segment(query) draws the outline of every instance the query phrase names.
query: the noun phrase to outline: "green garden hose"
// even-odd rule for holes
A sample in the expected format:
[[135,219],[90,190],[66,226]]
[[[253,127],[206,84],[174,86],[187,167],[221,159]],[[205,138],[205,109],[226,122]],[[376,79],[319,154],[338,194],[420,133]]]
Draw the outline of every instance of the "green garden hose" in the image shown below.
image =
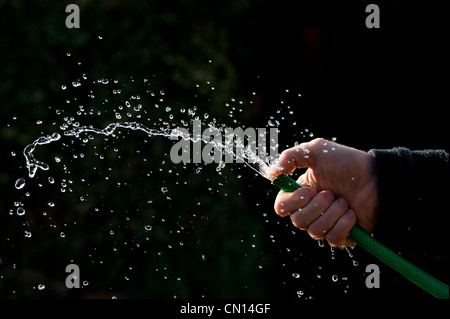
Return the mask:
[[[402,257],[372,237],[360,227],[356,225],[349,231],[349,236],[359,245],[374,256],[387,265],[398,272],[406,278],[437,298],[442,299],[449,299],[449,287],[440,281],[413,264]],[[292,192],[302,187],[299,184],[287,175],[281,175],[272,181],[273,184],[285,192]]]

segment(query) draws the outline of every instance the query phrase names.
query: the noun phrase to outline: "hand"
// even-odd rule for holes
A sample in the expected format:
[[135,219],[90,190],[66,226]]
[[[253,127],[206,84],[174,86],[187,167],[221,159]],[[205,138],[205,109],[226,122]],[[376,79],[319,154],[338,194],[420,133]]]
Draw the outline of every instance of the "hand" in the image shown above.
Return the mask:
[[[347,237],[349,231],[355,222],[369,233],[373,232],[378,208],[378,197],[377,178],[374,158],[371,154],[352,148],[322,139],[316,139],[286,150],[280,155],[279,162],[268,169],[265,174],[272,179],[282,174],[289,174],[298,168],[309,168],[298,180],[299,184],[305,187],[292,193],[279,192],[275,204],[275,211],[281,216],[290,215],[293,222],[296,227],[307,230],[314,239],[320,234],[332,245],[339,246],[353,244]],[[345,199],[349,208],[344,210],[345,206],[340,198]]]

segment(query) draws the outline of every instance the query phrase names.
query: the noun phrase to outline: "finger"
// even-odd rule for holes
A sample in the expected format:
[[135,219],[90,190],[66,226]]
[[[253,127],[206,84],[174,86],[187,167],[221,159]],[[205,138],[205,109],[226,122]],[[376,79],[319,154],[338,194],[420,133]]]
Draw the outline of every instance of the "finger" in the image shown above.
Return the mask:
[[307,231],[310,236],[315,239],[323,239],[329,231],[344,214],[348,209],[348,205],[347,201],[343,198],[339,198],[338,200],[334,201],[326,211],[321,215],[312,223],[308,226]]
[[318,145],[325,142],[325,140],[320,138],[313,140],[309,142],[303,143],[299,145],[292,148],[287,149],[280,154],[279,160],[277,164],[271,166],[266,170],[265,175],[272,180],[280,175],[285,174],[290,174],[297,168],[311,167],[315,157],[315,151]]
[[327,210],[332,203],[334,199],[334,194],[328,191],[322,191],[312,198],[310,202],[303,208],[298,210],[291,214],[291,220],[294,226],[303,230],[306,230],[310,224],[316,220],[323,213]]
[[292,192],[288,192],[280,191],[277,196],[275,201],[274,208],[277,214],[283,217],[301,208],[305,207],[308,203],[316,194],[315,189],[309,187],[305,187]]
[[[307,183],[308,179],[307,175],[309,174],[309,168],[308,171],[303,174],[300,176],[299,177],[296,182],[301,186],[304,187],[311,187],[311,183]],[[317,192],[317,189],[316,190]]]
[[348,234],[351,229],[355,224],[357,219],[356,214],[352,209],[348,209],[344,214],[328,232],[325,237],[331,246],[354,246],[354,242],[349,238],[348,239]]

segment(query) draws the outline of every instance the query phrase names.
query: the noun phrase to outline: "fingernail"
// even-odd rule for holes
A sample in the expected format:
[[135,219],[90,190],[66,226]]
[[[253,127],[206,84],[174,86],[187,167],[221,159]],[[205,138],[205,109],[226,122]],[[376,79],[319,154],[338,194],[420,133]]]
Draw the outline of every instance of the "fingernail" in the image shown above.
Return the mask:
[[338,204],[342,207],[346,207],[347,205],[347,203],[345,199],[343,198],[339,198],[338,200]]
[[334,194],[330,192],[327,191],[326,194],[327,199],[329,199],[331,201],[335,200],[334,199]]

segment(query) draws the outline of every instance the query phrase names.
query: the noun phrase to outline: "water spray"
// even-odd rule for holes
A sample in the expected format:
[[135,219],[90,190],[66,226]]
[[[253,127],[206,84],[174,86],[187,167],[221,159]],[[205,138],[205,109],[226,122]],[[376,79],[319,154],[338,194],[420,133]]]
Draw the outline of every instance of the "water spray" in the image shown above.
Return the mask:
[[[359,245],[381,261],[395,270],[427,292],[440,299],[449,299],[449,287],[440,281],[408,261],[372,237],[360,227],[356,225],[349,231],[349,236]],[[85,126],[81,127],[77,127],[64,133],[65,136],[73,136],[78,137],[82,133],[89,132],[107,136],[113,134],[116,128],[130,129],[134,131],[139,130],[144,132],[151,136],[157,135],[169,138],[172,136],[172,132],[151,129],[141,123],[133,122],[118,122],[109,124],[106,128],[101,129]],[[38,145],[42,145],[57,141],[62,137],[58,132],[48,136],[42,136],[26,147],[23,152],[29,172],[29,177],[32,178],[38,169],[46,170],[50,169],[48,165],[35,159],[33,152]],[[220,143],[214,143],[214,146],[221,152],[230,152],[230,155],[240,159],[249,167],[264,177],[269,178],[259,171],[267,169],[267,165],[254,154],[251,149],[246,149],[243,156],[240,157],[230,149]],[[302,187],[298,183],[287,175],[283,174],[273,180],[271,183],[286,192],[292,192]],[[16,188],[20,189],[24,187],[25,179],[20,179],[16,181]],[[187,140],[196,141],[188,134],[178,136]],[[203,141],[205,142],[212,143],[211,141]]]
[[[349,232],[349,236],[359,245],[378,259],[427,292],[440,299],[449,299],[449,287],[431,275],[424,271],[381,243],[371,236],[359,226],[355,225]],[[272,183],[283,191],[288,192],[292,192],[302,187],[298,183],[287,175],[283,174],[273,180]]]

